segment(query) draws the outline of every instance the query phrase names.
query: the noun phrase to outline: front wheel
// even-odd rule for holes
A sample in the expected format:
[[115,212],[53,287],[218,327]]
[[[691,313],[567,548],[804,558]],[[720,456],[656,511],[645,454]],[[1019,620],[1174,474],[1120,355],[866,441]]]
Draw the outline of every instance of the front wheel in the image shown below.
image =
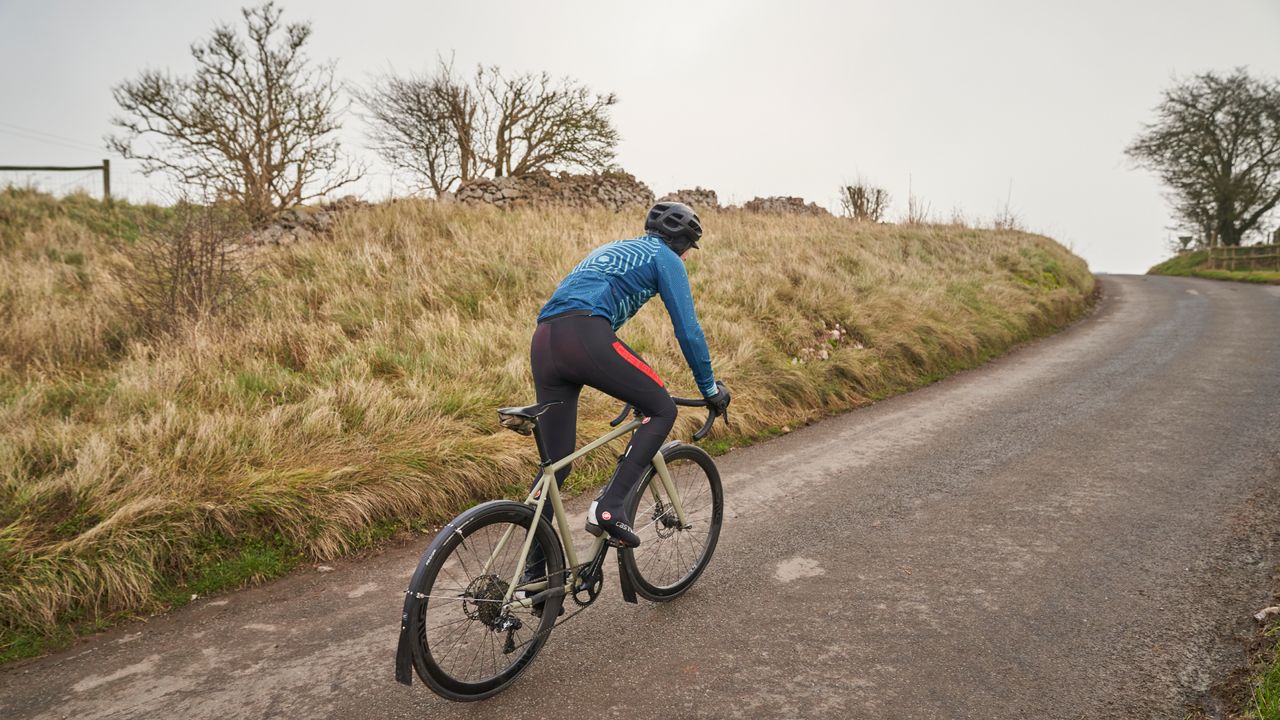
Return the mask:
[[723,516],[723,494],[718,470],[710,456],[700,448],[686,444],[671,444],[662,451],[676,492],[679,496],[686,523],[682,527],[671,499],[655,468],[651,466],[639,484],[630,502],[634,528],[641,541],[639,548],[621,551],[624,569],[630,576],[637,594],[651,601],[660,602],[672,600],[688,590],[708,565],[717,544]]
[[[457,702],[483,699],[504,690],[525,670],[548,638],[563,600],[563,593],[553,593],[537,611],[527,605],[503,604],[504,597],[523,598],[564,582],[564,555],[555,533],[544,519],[536,519],[533,508],[519,503],[498,501],[475,506],[442,529],[429,547],[410,583],[405,605],[397,672],[402,682],[406,682],[408,657],[420,678],[437,694]],[[534,533],[530,556],[543,556],[546,562],[533,574],[529,566],[521,567],[520,554],[528,532]]]

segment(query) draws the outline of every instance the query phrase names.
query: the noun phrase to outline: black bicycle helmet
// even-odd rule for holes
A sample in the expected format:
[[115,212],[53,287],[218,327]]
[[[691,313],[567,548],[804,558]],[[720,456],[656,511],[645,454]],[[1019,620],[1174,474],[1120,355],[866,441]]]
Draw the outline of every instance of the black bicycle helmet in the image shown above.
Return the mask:
[[646,217],[645,228],[647,232],[661,237],[672,250],[679,255],[691,247],[699,248],[698,242],[703,232],[698,216],[688,205],[676,202],[659,202],[650,209]]

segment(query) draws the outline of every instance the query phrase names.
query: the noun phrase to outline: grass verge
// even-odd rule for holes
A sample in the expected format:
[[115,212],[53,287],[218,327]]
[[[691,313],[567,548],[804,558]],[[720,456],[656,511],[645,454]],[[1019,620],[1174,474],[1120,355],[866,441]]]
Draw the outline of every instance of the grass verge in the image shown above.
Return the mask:
[[1270,660],[1260,675],[1254,689],[1252,705],[1245,717],[1251,720],[1280,720],[1280,624],[1274,624],[1267,634],[1271,646],[1269,654]]
[[1203,267],[1207,260],[1207,251],[1196,251],[1179,254],[1151,268],[1147,274],[1176,276],[1199,277],[1208,279],[1265,284],[1280,284],[1280,272],[1259,270],[1241,271],[1234,271],[1207,269]]
[[[0,217],[14,218],[0,250],[0,657],[28,655],[108,622],[166,609],[200,595],[272,578],[304,562],[320,562],[368,547],[401,530],[431,526],[479,500],[517,493],[537,470],[532,442],[496,427],[495,407],[533,401],[527,355],[536,312],[561,278],[591,247],[637,233],[635,216],[601,211],[540,212],[401,201],[352,211],[338,219],[330,237],[274,250],[254,293],[236,315],[189,325],[162,339],[141,334],[122,303],[122,258],[134,237],[80,199],[74,215],[40,197],[0,193]],[[687,266],[716,371],[734,389],[734,427],[709,443],[714,451],[746,443],[934,381],[1067,324],[1082,312],[1095,285],[1085,263],[1048,238],[1019,232],[860,223],[838,218],[778,217],[723,211],[706,213],[706,249],[693,254]],[[692,382],[660,303],[654,301],[620,332],[679,395],[691,392]],[[611,399],[590,391],[582,399],[580,433],[600,435],[617,408]],[[607,450],[577,465],[568,491],[580,491],[604,479],[610,468]],[[697,426],[696,413],[680,419],[674,433],[686,436]],[[146,214],[119,203],[101,213]]]

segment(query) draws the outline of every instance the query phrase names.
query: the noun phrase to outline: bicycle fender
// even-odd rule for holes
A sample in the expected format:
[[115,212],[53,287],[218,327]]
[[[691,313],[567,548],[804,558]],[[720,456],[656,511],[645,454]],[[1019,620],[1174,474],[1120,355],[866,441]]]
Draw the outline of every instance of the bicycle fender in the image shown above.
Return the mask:
[[[438,543],[433,541],[421,558],[409,583],[409,587],[405,592],[405,598],[402,612],[400,632],[395,658],[395,679],[406,686],[412,686],[413,670],[413,638],[417,637],[418,611],[420,600],[413,588],[418,587],[427,565],[434,556]],[[454,523],[451,522],[437,534],[436,538],[446,537],[454,531]]]
[[626,570],[623,560],[623,556],[620,550],[615,553],[618,564],[618,575],[620,583],[620,588],[622,596],[625,602],[632,604],[637,604],[638,600],[630,574]]
[[[659,451],[663,454],[665,459],[671,451],[678,447],[689,444],[679,440],[671,440],[661,446]],[[699,446],[689,445],[692,447],[697,447]]]
[[441,529],[421,557],[406,591],[402,612],[400,633],[395,658],[395,678],[398,682],[407,686],[412,686],[413,668],[413,645],[419,633],[419,608],[425,597],[413,589],[420,586],[427,567],[449,536],[465,527],[478,514],[492,504],[507,503],[518,505],[523,504],[499,500],[480,504],[464,512]]
[[412,663],[412,651],[410,625],[410,617],[416,617],[416,602],[412,596],[407,594],[402,615],[400,633],[395,659],[395,677],[396,681],[406,686],[411,686],[413,674]]

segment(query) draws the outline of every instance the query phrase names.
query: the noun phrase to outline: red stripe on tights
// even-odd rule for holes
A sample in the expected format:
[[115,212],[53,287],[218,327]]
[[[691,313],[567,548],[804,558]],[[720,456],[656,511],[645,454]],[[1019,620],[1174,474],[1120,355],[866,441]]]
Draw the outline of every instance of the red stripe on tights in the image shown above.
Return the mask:
[[615,341],[612,346],[621,357],[646,375],[661,387],[665,387],[664,383],[654,371],[645,363],[630,352],[620,341]]

